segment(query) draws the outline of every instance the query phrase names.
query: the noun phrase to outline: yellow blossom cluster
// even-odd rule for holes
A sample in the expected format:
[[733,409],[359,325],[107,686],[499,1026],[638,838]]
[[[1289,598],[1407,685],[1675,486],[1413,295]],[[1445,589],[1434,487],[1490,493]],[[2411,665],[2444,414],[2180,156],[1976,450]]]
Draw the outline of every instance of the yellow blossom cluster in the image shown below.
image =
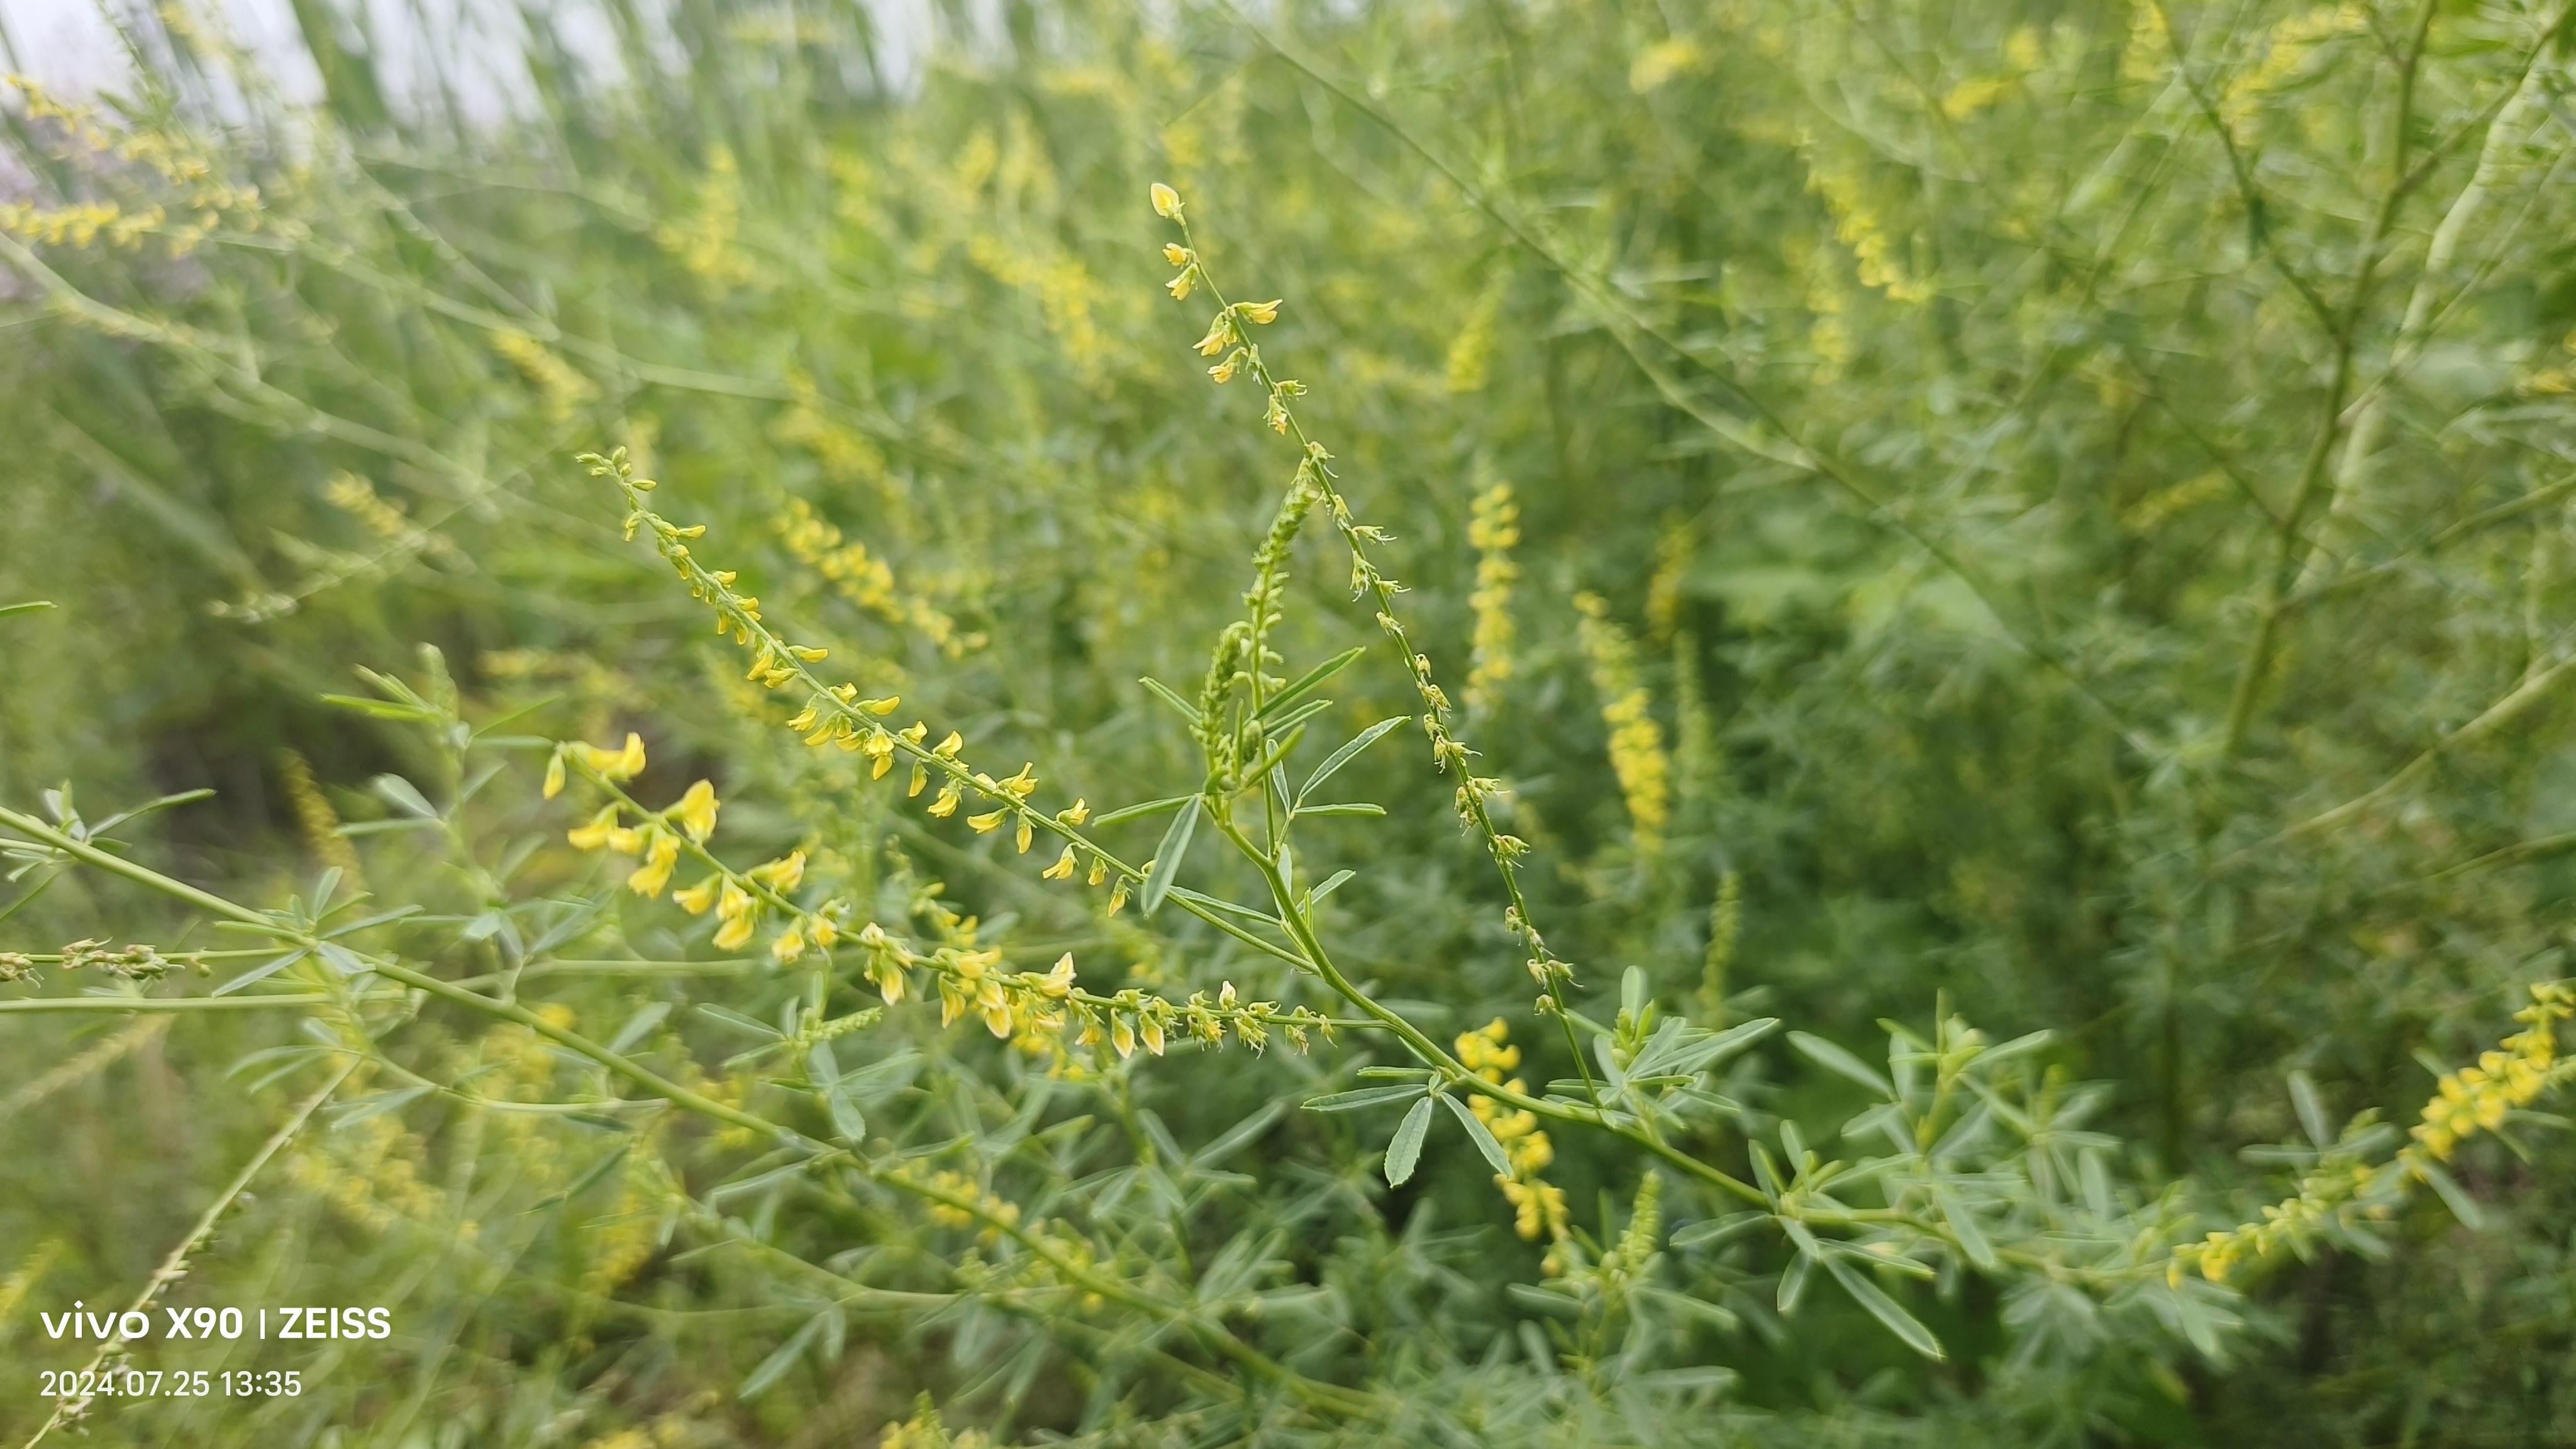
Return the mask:
[[1514,626],[1510,611],[1513,588],[1520,572],[1510,553],[1520,540],[1519,513],[1509,482],[1498,481],[1475,496],[1467,539],[1478,552],[1475,588],[1469,599],[1473,620],[1471,668],[1463,696],[1470,711],[1483,712],[1495,702],[1497,688],[1513,677]]
[[2499,1129],[2510,1111],[2529,1105],[2553,1079],[2557,1023],[2576,1012],[2576,994],[2563,984],[2552,982],[2531,985],[2531,1004],[2515,1014],[2525,1029],[2506,1038],[2498,1048],[2482,1053],[2477,1064],[2444,1075],[2411,1131],[2416,1143],[2408,1152],[2419,1151],[2438,1161],[2449,1159],[2459,1142],[2480,1132]]
[[961,633],[953,619],[919,595],[900,591],[890,566],[870,552],[862,542],[845,538],[842,531],[801,499],[790,499],[777,528],[788,551],[827,581],[844,599],[892,624],[917,630],[947,655],[954,658],[980,646],[983,636]]
[[1671,768],[1660,725],[1651,714],[1652,695],[1637,676],[1630,639],[1609,618],[1606,602],[1589,592],[1577,594],[1578,638],[1601,699],[1601,716],[1609,731],[1608,754],[1627,807],[1638,849],[1645,854],[1659,849],[1670,816]]
[[693,215],[668,220],[656,227],[653,239],[691,271],[719,290],[752,282],[758,270],[737,244],[743,208],[743,190],[738,164],[730,148],[719,144],[710,148]]
[[1859,280],[1866,286],[1883,290],[1893,301],[1922,302],[1934,295],[1930,284],[1909,274],[1885,221],[1869,198],[1861,169],[1840,165],[1811,143],[1804,148],[1809,169],[1809,190],[1821,196],[1834,223],[1836,238],[1851,250]]
[[2557,1024],[2576,1013],[2576,991],[2558,981],[2531,985],[2531,1002],[2514,1016],[2525,1026],[2470,1066],[2444,1074],[2411,1131],[2414,1139],[2388,1162],[2374,1167],[2346,1151],[2332,1151],[2302,1178],[2298,1193],[2282,1203],[2264,1205],[2261,1220],[2207,1234],[2203,1242],[2176,1249],[2167,1277],[2178,1282],[2186,1265],[2195,1265],[2210,1282],[2222,1282],[2241,1263],[2254,1262],[2283,1247],[2302,1248],[2356,1215],[2377,1219],[2392,1215],[2416,1182],[2443,1182],[2441,1166],[2467,1137],[2500,1129],[2512,1111],[2525,1107],[2568,1073],[2556,1052]]
[[[1538,1176],[1553,1161],[1552,1142],[1527,1109],[1508,1109],[1491,1098],[1480,1095],[1470,1098],[1470,1108],[1501,1145],[1512,1170],[1508,1176],[1497,1174],[1495,1181],[1515,1211],[1515,1229],[1523,1240],[1535,1240],[1545,1233],[1551,1240],[1562,1239],[1569,1227],[1564,1191]],[[1508,1044],[1508,1027],[1499,1017],[1484,1027],[1461,1034],[1453,1043],[1459,1062],[1482,1080],[1525,1095],[1527,1084],[1519,1078],[1504,1080],[1521,1062],[1520,1048]]]
[[961,1227],[971,1226],[980,1220],[993,1225],[1016,1225],[1021,1217],[1017,1205],[981,1187],[972,1180],[954,1171],[941,1170],[925,1180],[928,1187],[949,1198],[963,1198],[975,1204],[972,1208],[934,1199],[929,1211],[932,1220],[944,1226]]
[[490,333],[493,348],[541,392],[549,419],[559,426],[569,423],[583,407],[598,397],[597,384],[569,364],[537,338],[516,329],[499,329]]
[[159,237],[174,255],[184,255],[227,222],[250,231],[262,226],[261,195],[255,186],[231,183],[218,174],[213,155],[195,139],[174,131],[148,126],[112,131],[95,108],[62,103],[30,78],[12,76],[8,81],[23,94],[25,120],[46,124],[91,157],[131,163],[149,172],[109,170],[99,178],[107,185],[129,191],[157,182],[166,189],[155,199],[84,199],[53,208],[20,201],[0,206],[0,234],[43,245],[85,247],[101,239],[120,249],[134,249],[146,235]]

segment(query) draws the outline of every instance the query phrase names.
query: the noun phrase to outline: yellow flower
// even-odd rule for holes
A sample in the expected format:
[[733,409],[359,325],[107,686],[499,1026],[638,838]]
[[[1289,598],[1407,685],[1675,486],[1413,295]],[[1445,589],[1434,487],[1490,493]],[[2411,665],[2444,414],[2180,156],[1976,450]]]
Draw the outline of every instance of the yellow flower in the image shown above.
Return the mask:
[[801,880],[805,869],[806,859],[803,850],[793,850],[787,856],[754,868],[746,874],[753,880],[768,885],[782,893],[794,889]]
[[1075,847],[1067,845],[1056,862],[1041,873],[1043,879],[1057,880],[1070,879],[1077,864]]
[[1013,1031],[1013,1014],[1007,1003],[987,1003],[980,1008],[983,1021],[991,1033],[998,1038],[1007,1039]]
[[1176,243],[1166,243],[1162,249],[1162,253],[1169,264],[1177,266],[1187,265],[1191,258],[1189,250]]
[[542,796],[550,800],[559,794],[566,782],[566,763],[562,752],[558,750],[550,759],[544,778]]
[[1283,299],[1273,299],[1266,302],[1250,302],[1234,304],[1233,311],[1256,324],[1266,325],[1275,321]]
[[712,939],[712,944],[719,950],[731,950],[739,948],[750,941],[755,932],[756,924],[753,914],[747,913],[725,920]]
[[1139,1028],[1143,1041],[1152,1054],[1159,1056],[1164,1053],[1165,1045],[1164,1033],[1160,1020],[1152,1014],[1140,1014]]
[[1015,836],[1016,849],[1018,853],[1026,853],[1032,846],[1034,833],[1032,823],[1024,816],[1018,824]]
[[1135,1033],[1128,1020],[1122,1016],[1113,1016],[1111,1026],[1111,1043],[1122,1059],[1131,1056],[1135,1045]]
[[628,876],[627,886],[636,893],[649,898],[658,896],[667,885],[680,853],[680,841],[667,833],[656,831],[651,835],[646,862]]
[[619,807],[613,803],[602,808],[587,824],[567,832],[567,841],[575,847],[584,850],[596,850],[608,845],[615,830]]
[[773,958],[782,964],[792,963],[801,957],[806,948],[806,940],[800,922],[791,926],[773,941],[771,951]]
[[1216,316],[1207,334],[1194,346],[1202,356],[1215,356],[1234,340],[1236,333],[1231,314],[1222,312]]
[[633,778],[645,768],[646,758],[643,742],[638,734],[629,731],[622,748],[613,752],[585,744],[571,746],[586,766],[610,782],[620,782]]
[[675,892],[671,899],[691,915],[702,915],[716,903],[719,889],[724,883],[721,876],[710,876],[695,886]]
[[1068,995],[1075,979],[1075,969],[1072,954],[1068,952],[1062,955],[1039,984],[1039,991],[1050,997],[1060,999]]
[[990,812],[969,817],[967,823],[978,833],[989,832],[998,826],[1005,817],[1007,812],[1001,808]]
[[1168,219],[1178,219],[1182,213],[1183,203],[1175,190],[1163,182],[1154,182],[1149,189],[1149,197],[1158,216]]
[[692,841],[703,842],[710,837],[715,827],[720,804],[710,782],[702,779],[692,784],[672,810]]
[[1055,818],[1061,823],[1070,827],[1078,827],[1088,818],[1089,812],[1085,800],[1078,798],[1074,805],[1058,813]]

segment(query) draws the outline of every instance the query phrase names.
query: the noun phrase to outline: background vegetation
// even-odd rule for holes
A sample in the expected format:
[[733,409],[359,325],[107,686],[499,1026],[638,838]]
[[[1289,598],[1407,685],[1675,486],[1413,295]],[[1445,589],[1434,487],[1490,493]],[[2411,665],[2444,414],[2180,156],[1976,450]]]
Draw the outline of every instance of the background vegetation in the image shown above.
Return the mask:
[[[255,907],[423,908],[352,941],[582,1030],[717,1100],[829,1137],[850,1109],[868,1172],[781,1172],[746,1130],[597,1106],[610,1080],[527,1023],[380,992],[311,954],[248,990],[316,1005],[149,1013],[23,1007],[89,990],[199,996],[278,953],[18,827],[0,951],[136,941],[218,954],[161,982],[36,960],[1,1004],[0,1428],[36,1432],[35,1369],[75,1365],[34,1312],[128,1298],[297,1107],[338,1086],[250,1184],[168,1302],[389,1304],[397,1336],[306,1349],[297,1400],[90,1406],[112,1443],[486,1445],[1002,1442],[2534,1444],[2576,1440],[2576,1156],[2539,1111],[2459,1146],[2433,1191],[2381,1196],[2212,1281],[2169,1250],[2286,1197],[2355,1113],[2402,1126],[2564,966],[2576,761],[2563,682],[2576,664],[2576,83],[2564,4],[1599,3],[955,6],[914,64],[853,4],[530,14],[523,109],[477,120],[434,64],[397,91],[354,17],[298,6],[328,103],[292,107],[187,10],[136,23],[141,86],[98,110],[16,92],[0,221],[0,599],[57,605],[0,619],[0,803],[55,828],[211,788],[111,831],[126,857]],[[2064,1114],[1943,1179],[2017,1256],[1983,1256],[1953,1228],[1898,1246],[1932,1281],[1816,1257],[1939,1340],[1926,1357],[1775,1231],[1707,1237],[1739,1205],[1618,1137],[1549,1123],[1567,1230],[1524,1239],[1482,1156],[1444,1115],[1403,1187],[1380,1169],[1398,1112],[1293,1110],[1409,1056],[1387,1033],[1152,1054],[1000,1043],[913,995],[836,1045],[849,1090],[755,1034],[810,999],[836,1017],[876,998],[846,945],[835,976],[728,949],[564,835],[600,804],[593,776],[545,799],[546,740],[645,741],[644,802],[712,780],[736,864],[805,851],[813,887],[922,940],[1078,964],[1085,988],[1351,1006],[1203,919],[1038,880],[1041,864],[780,727],[806,701],[758,687],[574,454],[622,443],[698,553],[843,679],[1096,812],[1198,788],[1199,745],[1138,677],[1194,694],[1295,466],[1243,382],[1210,387],[1145,188],[1162,180],[1235,299],[1286,298],[1261,340],[1362,522],[1526,858],[1519,883],[1591,1022],[1654,1010],[1712,1030],[1770,1016],[1871,1062],[1769,1036],[1695,1079],[1688,1152],[1745,1179],[1762,1151],[1860,1159],[1884,1030],[1962,1017],[1996,1043],[2044,1029],[1980,1099]],[[1406,729],[1340,777],[1391,813],[1309,826],[1344,970],[1440,1043],[1500,1018],[1535,1083],[1576,1071],[1453,791]],[[1286,674],[1363,644],[1304,756],[1422,704],[1320,513],[1290,547]],[[1117,1293],[1036,1266],[1002,1211],[1065,1234]],[[359,666],[409,682],[418,720],[350,709]],[[1184,886],[1264,900],[1203,842]],[[1156,853],[1156,818],[1096,831],[1130,862]]]

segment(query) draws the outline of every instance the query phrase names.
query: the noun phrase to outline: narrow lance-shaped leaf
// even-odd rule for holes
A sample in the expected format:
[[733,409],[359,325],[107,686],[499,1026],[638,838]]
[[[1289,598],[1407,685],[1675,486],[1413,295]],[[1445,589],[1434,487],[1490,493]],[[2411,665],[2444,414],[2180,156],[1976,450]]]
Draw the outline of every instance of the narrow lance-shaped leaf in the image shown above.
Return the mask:
[[1318,786],[1370,745],[1394,729],[1410,721],[1411,716],[1398,716],[1374,724],[1337,750],[1315,769],[1298,790],[1300,802]]
[[1813,1062],[1868,1088],[1881,1096],[1893,1096],[1893,1087],[1885,1076],[1848,1050],[1826,1039],[1801,1031],[1791,1031],[1787,1035],[1790,1044]]
[[1390,1186],[1401,1186],[1414,1175],[1432,1116],[1432,1102],[1426,1098],[1416,1104],[1402,1121],[1385,1154],[1384,1171]]
[[1499,1176],[1510,1178],[1512,1170],[1507,1154],[1485,1123],[1474,1113],[1470,1105],[1453,1096],[1443,1094],[1440,1099],[1460,1121],[1473,1142]]
[[1166,831],[1140,894],[1140,906],[1148,916],[1157,909],[1170,890],[1192,838],[1202,807],[1199,797],[1192,797]]
[[1919,1353],[1934,1360],[1944,1360],[1946,1355],[1937,1337],[1899,1304],[1840,1255],[1828,1254],[1825,1259],[1826,1267],[1848,1293],[1894,1334]]

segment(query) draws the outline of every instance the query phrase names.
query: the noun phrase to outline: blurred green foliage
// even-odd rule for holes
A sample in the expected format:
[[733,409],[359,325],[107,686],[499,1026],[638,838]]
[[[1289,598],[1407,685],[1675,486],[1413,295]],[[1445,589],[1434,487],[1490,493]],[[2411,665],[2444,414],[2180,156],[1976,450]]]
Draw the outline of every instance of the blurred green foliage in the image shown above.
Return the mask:
[[[145,78],[104,111],[18,94],[0,220],[0,599],[59,606],[0,619],[0,805],[65,783],[88,818],[211,786],[122,830],[134,858],[263,907],[341,878],[424,913],[385,948],[553,1009],[742,1101],[820,1117],[697,1003],[774,1021],[805,975],[750,964],[618,973],[578,962],[721,956],[576,849],[511,735],[651,743],[641,799],[715,780],[728,843],[786,852],[894,920],[931,881],[1023,965],[1074,951],[1090,984],[1339,1004],[1175,912],[1109,917],[979,834],[861,785],[861,756],[808,750],[571,456],[623,443],[704,555],[853,682],[1101,810],[1192,789],[1196,751],[1138,676],[1193,686],[1291,469],[1244,389],[1207,386],[1144,188],[1176,185],[1218,271],[1286,304],[1263,349],[1291,373],[1447,690],[1507,658],[1463,715],[1579,1010],[1607,1023],[1632,965],[1657,1004],[1712,1025],[1766,1015],[1877,1057],[1878,1028],[1954,1010],[1999,1040],[2048,1027],[2029,1086],[2090,1099],[2098,1170],[2137,1221],[2251,1221],[2327,1143],[2287,1085],[2400,1125],[2564,963],[2576,764],[2562,684],[2576,665],[2576,76],[2563,4],[1572,3],[942,7],[918,65],[853,4],[528,15],[523,114],[468,119],[452,85],[394,94],[355,26],[299,5],[328,104],[290,107],[205,23],[174,9],[135,36]],[[1014,1307],[1001,1243],[871,1188],[761,1184],[742,1142],[675,1124],[631,1133],[402,1089],[397,1066],[534,1106],[582,1080],[534,1034],[432,1006],[400,1028],[201,1254],[186,1301],[393,1304],[398,1338],[315,1350],[297,1401],[95,1407],[92,1431],[124,1443],[860,1443],[929,1393],[953,1431],[1105,1442],[2536,1444],[2576,1439],[2576,1159],[2535,1112],[2452,1160],[2477,1230],[2422,1194],[2375,1232],[2238,1270],[2200,1328],[1953,1262],[1931,1286],[1883,1279],[1948,1351],[1915,1355],[1844,1294],[1779,1289],[1799,1258],[1773,1234],[1661,1253],[1654,1289],[1553,1315],[1521,1286],[1554,1281],[1457,1135],[1389,1190],[1376,1118],[1274,1112],[1403,1056],[1389,1040],[1113,1062],[1072,1078],[909,1003],[841,1051],[874,1069],[867,1115],[900,1151],[1072,1220],[1304,1374],[1401,1404],[1348,1415],[1261,1387],[1169,1321]],[[0,1016],[0,1361],[69,1368],[33,1310],[126,1297],[351,1040],[254,1013]],[[1441,776],[1403,732],[1348,773],[1390,816],[1315,827],[1353,878],[1329,907],[1344,968],[1441,1040],[1504,1016],[1538,1080],[1574,1071]],[[0,896],[0,950],[93,939],[234,948],[131,880],[47,863]],[[1737,1109],[1692,1149],[1736,1172],[1790,1120],[1828,1157],[1864,1091],[1770,1040],[1713,1080]],[[1280,640],[1291,672],[1379,634],[1329,530],[1309,526]],[[1632,1230],[1647,1165],[1616,1142],[1557,1127],[1553,1174],[1600,1257]],[[451,672],[476,751],[328,704],[364,665],[432,689],[428,643]],[[1341,733],[1415,707],[1400,659],[1380,649],[1335,685]],[[1661,1186],[1666,1226],[1719,1217],[1677,1177]],[[22,1384],[0,1406],[22,1438],[47,1411]],[[1158,821],[1103,830],[1141,860]]]

